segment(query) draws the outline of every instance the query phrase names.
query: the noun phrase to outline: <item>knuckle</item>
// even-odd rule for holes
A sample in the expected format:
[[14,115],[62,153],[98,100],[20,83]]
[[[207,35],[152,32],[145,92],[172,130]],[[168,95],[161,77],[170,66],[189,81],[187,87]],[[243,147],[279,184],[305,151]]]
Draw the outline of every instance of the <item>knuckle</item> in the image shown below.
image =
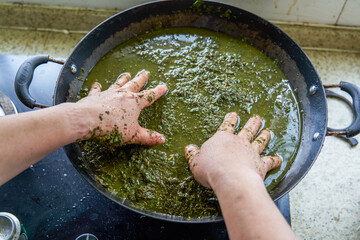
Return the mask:
[[250,130],[246,129],[246,134],[247,140],[248,138],[251,142],[253,139],[253,135]]
[[192,169],[193,169],[197,166],[197,162],[193,160],[189,163]]
[[261,145],[260,146],[264,143],[265,139],[261,138],[257,138],[256,140],[255,138],[255,142],[257,145]]
[[135,81],[131,81],[131,85],[132,83],[135,87],[139,87],[139,84]]

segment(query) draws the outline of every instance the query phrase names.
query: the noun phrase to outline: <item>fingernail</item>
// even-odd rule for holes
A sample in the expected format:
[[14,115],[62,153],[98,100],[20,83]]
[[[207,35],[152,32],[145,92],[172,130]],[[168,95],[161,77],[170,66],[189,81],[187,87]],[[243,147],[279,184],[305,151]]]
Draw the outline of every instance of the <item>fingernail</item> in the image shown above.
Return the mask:
[[237,114],[234,112],[229,112],[231,113],[227,113],[225,116],[225,119],[232,115]]
[[274,138],[274,134],[270,129],[266,128],[262,129],[260,129],[259,132],[268,132],[270,136],[270,139],[273,139]]
[[198,148],[196,145],[192,144],[185,146],[185,151],[194,151],[190,149],[193,147]]
[[140,71],[136,74],[136,77],[143,73],[145,73],[148,77],[150,73],[150,72],[144,69]]
[[[259,130],[260,131],[264,129],[265,127],[266,121],[265,120],[261,120],[261,126]],[[270,129],[265,129],[268,130]]]
[[94,82],[91,86],[91,88],[95,88],[98,87],[102,88],[101,84],[98,82]]
[[159,88],[164,88],[168,89],[167,86],[168,85],[162,84],[161,85],[157,85],[156,88],[161,87]]
[[237,116],[237,122],[235,127],[235,131],[238,131],[240,126],[240,116]]
[[161,142],[165,142],[166,140],[164,136],[162,134],[160,137],[159,135],[159,139]]
[[117,78],[118,79],[122,77],[123,75],[127,75],[130,80],[131,76],[130,73],[126,72],[125,73],[121,73]]
[[168,94],[169,90],[167,86],[165,85],[160,85],[160,87],[165,87],[166,89],[165,93],[162,95],[165,96]]

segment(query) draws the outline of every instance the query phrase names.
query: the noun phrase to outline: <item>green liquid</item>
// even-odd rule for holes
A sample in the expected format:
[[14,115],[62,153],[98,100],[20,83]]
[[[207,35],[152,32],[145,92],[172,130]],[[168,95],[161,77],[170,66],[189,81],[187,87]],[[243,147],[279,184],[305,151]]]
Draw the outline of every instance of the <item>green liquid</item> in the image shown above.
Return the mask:
[[[84,83],[81,95],[85,96],[92,83],[96,81],[101,83],[104,91],[116,80],[118,75],[124,72],[130,72],[133,77],[142,69],[150,70],[150,77],[146,89],[152,88],[160,84],[166,84],[169,89],[168,93],[142,112],[139,121],[143,127],[155,130],[165,135],[167,140],[165,144],[151,148],[137,145],[127,145],[112,151],[90,140],[82,143],[85,159],[97,176],[98,181],[110,191],[140,207],[150,210],[176,216],[191,217],[212,216],[221,214],[217,199],[213,191],[200,186],[194,179],[184,156],[184,145],[195,144],[199,146],[214,134],[228,112],[235,111],[240,115],[240,126],[244,125],[251,116],[258,115],[263,118],[263,127],[272,130],[272,139],[262,155],[279,155],[283,157],[283,166],[270,172],[266,178],[265,183],[269,191],[274,188],[290,166],[297,149],[300,137],[300,119],[298,105],[288,80],[274,62],[257,49],[240,39],[236,39],[224,34],[203,29],[189,28],[169,28],[138,36],[120,45],[105,56],[92,70]],[[242,128],[237,127],[237,132]]]

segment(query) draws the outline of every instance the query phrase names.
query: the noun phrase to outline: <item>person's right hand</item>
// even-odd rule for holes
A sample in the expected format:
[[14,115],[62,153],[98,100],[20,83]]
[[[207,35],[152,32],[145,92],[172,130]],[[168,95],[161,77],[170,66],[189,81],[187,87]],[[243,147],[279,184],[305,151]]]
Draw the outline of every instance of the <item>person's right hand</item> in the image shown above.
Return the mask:
[[234,132],[238,119],[236,112],[226,116],[224,121],[214,136],[205,142],[200,149],[193,145],[189,145],[185,147],[185,155],[196,180],[205,187],[214,188],[214,184],[221,182],[225,184],[238,180],[240,176],[251,176],[260,177],[264,179],[267,172],[281,165],[282,159],[278,156],[270,156],[260,157],[260,155],[269,142],[271,136],[269,130],[262,130],[259,135],[255,138],[261,126],[261,118],[258,116],[250,119],[243,129],[236,136]]

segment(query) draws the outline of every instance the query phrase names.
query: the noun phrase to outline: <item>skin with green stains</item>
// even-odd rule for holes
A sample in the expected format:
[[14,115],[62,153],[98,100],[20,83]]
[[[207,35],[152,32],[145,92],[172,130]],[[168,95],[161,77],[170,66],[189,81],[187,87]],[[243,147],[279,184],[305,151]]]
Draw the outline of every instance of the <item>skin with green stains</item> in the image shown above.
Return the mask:
[[[184,156],[184,145],[195,144],[199,146],[214,134],[228,112],[234,111],[240,115],[241,127],[253,114],[263,117],[263,128],[269,128],[272,132],[272,139],[262,155],[279,155],[283,157],[283,163],[281,167],[270,172],[264,181],[270,193],[290,166],[299,144],[301,120],[295,96],[288,81],[276,64],[244,40],[235,39],[224,34],[203,29],[187,28],[170,28],[147,33],[136,37],[120,45],[109,53],[92,69],[84,83],[81,93],[82,97],[86,95],[91,84],[96,81],[101,83],[103,89],[108,88],[116,79],[119,74],[129,71],[132,75],[144,68],[152,73],[146,88],[152,88],[160,84],[166,84],[169,89],[168,93],[142,112],[139,121],[142,126],[163,133],[167,140],[165,144],[151,148],[137,145],[115,146],[103,144],[94,139],[81,142],[84,158],[97,176],[98,181],[108,189],[140,207],[167,214],[188,217],[195,217],[219,215],[220,209],[216,197],[212,191],[201,186],[195,181]],[[241,129],[237,125],[236,132]]]

